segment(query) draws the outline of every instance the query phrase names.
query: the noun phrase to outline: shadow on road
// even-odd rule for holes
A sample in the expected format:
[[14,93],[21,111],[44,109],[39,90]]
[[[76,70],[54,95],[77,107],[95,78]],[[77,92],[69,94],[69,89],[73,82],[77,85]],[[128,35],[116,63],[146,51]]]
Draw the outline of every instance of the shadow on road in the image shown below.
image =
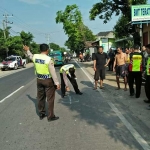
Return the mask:
[[[114,139],[115,142],[120,141],[125,145],[127,145],[132,149],[142,149],[140,146],[133,137],[128,130],[123,124],[122,122],[110,107],[104,98],[100,95],[98,91],[93,91],[92,88],[88,88],[91,87],[93,87],[92,83],[91,83],[87,81],[81,81],[81,83],[85,85],[85,84],[89,86],[82,89],[83,95],[81,96],[74,94],[71,92],[70,94],[74,100],[80,100],[78,101],[80,102],[71,104],[66,103],[62,103],[62,105],[64,105],[68,107],[72,112],[77,112],[77,115],[73,116],[74,118],[80,121],[84,120],[91,126],[95,126],[95,127],[97,130],[102,127],[103,127],[107,130],[110,137]],[[61,102],[60,100],[59,103]]]
[[33,102],[35,106],[36,113],[39,117],[38,107],[38,103],[36,98],[33,98],[29,95],[27,95],[28,99],[32,101]]

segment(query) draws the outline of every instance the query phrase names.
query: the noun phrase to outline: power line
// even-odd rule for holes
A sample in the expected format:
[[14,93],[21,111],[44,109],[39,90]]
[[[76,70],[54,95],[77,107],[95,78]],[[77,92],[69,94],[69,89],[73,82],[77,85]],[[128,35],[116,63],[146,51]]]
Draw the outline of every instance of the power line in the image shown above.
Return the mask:
[[[44,35],[48,33],[41,32],[41,31],[34,28],[25,22],[21,19],[15,15],[14,16],[14,20],[15,20],[20,24],[21,24],[22,27],[28,30],[33,32],[34,33],[42,35]],[[49,34],[53,33],[62,32],[63,30],[63,29],[59,31],[56,31],[48,32]],[[1,7],[0,8],[1,10],[9,12],[7,10]],[[23,24],[23,25],[22,26],[22,24]]]

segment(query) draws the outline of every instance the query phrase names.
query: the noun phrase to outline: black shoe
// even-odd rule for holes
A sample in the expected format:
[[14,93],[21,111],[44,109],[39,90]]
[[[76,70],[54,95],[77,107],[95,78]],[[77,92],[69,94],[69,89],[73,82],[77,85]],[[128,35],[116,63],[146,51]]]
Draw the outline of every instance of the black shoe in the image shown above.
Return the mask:
[[150,103],[150,100],[144,100],[145,103]]
[[40,121],[41,120],[47,116],[46,114],[40,114],[39,117]]
[[49,118],[48,117],[48,122],[58,120],[59,118],[60,117],[56,117],[55,114],[53,117]]
[[79,92],[75,94],[81,95],[84,93],[81,92]]
[[130,95],[130,96],[134,96],[136,94],[133,93],[131,94]]
[[136,96],[134,97],[139,98],[141,96]]

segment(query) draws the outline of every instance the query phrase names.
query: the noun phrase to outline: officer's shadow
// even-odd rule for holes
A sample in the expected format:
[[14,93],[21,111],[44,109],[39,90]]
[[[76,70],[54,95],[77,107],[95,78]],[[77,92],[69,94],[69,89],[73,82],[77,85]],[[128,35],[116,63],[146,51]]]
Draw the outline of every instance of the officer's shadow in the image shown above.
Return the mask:
[[[34,103],[37,116],[39,116],[38,106],[38,102],[37,98],[33,98],[29,95],[27,95],[28,99],[29,99]],[[47,114],[48,106],[47,101],[45,101],[45,108]]]
[[29,99],[33,102],[35,106],[36,114],[39,115],[38,109],[38,105],[37,100],[36,98],[33,98],[29,95],[27,95],[28,99]]
[[89,87],[92,87],[93,89],[93,84],[89,81],[81,81],[80,83]]

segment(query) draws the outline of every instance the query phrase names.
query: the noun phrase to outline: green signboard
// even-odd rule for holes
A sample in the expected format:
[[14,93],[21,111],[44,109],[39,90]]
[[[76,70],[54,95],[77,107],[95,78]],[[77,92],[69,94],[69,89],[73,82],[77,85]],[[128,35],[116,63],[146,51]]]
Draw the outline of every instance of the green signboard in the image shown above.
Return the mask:
[[150,5],[132,5],[131,9],[132,21],[132,22],[137,21],[143,21],[150,20]]

